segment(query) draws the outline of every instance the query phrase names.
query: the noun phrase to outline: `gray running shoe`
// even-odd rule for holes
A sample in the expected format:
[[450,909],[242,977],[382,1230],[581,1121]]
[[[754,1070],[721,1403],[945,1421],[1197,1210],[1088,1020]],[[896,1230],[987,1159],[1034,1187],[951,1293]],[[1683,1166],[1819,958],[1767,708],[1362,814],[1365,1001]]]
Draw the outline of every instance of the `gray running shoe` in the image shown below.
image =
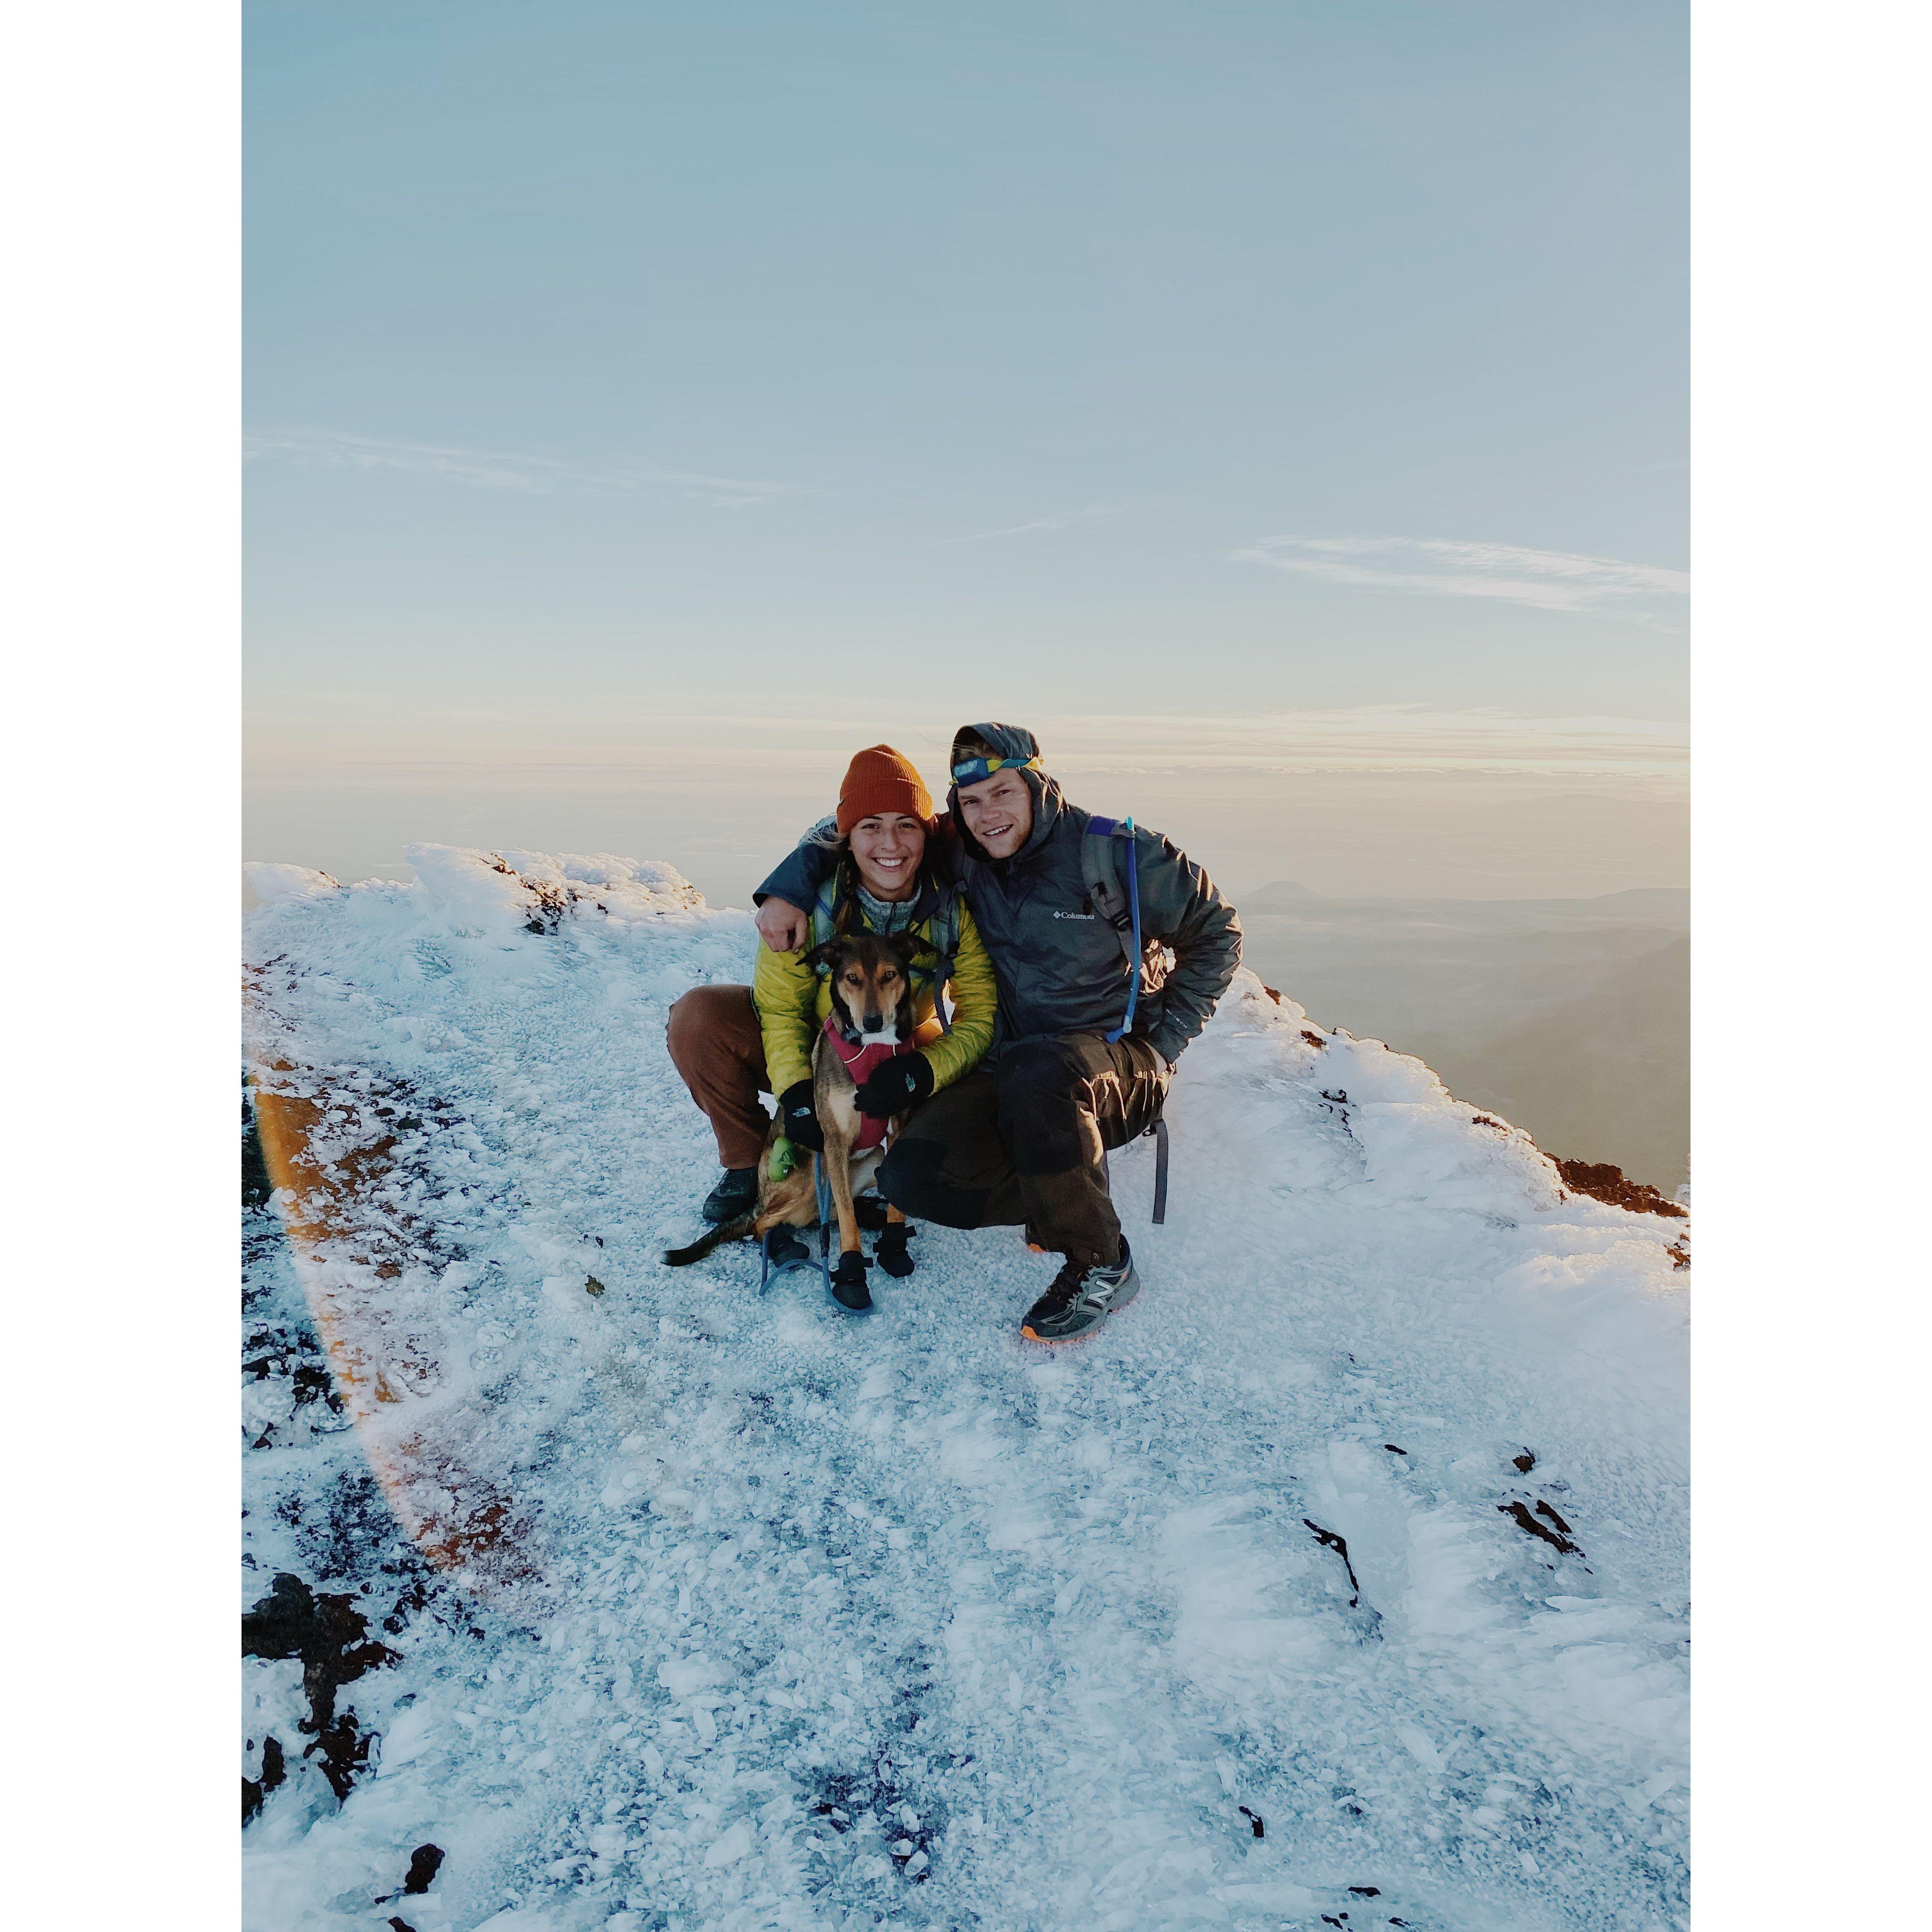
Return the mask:
[[1049,1344],[1070,1341],[1090,1334],[1110,1316],[1136,1298],[1140,1286],[1127,1242],[1124,1236],[1120,1261],[1113,1268],[1082,1268],[1070,1260],[1023,1320],[1021,1334],[1028,1339]]
[[722,1178],[705,1199],[700,1210],[704,1220],[712,1225],[722,1225],[735,1220],[754,1208],[758,1195],[758,1174],[756,1166],[725,1169]]

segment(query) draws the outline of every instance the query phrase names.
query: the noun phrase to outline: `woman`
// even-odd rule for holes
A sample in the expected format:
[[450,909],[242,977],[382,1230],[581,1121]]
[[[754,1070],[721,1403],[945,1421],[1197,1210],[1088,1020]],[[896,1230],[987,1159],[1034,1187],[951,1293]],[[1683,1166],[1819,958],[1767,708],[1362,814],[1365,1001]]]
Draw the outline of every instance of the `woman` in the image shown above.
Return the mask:
[[[816,836],[840,854],[813,906],[806,949],[784,955],[757,946],[753,984],[694,987],[672,1006],[667,1029],[670,1054],[694,1101],[711,1120],[724,1175],[703,1204],[705,1219],[721,1224],[749,1210],[757,1194],[757,1170],[770,1124],[758,1096],[775,1094],[789,1138],[812,1147],[820,1140],[812,1104],[812,1051],[831,1007],[830,982],[808,962],[809,949],[859,925],[879,934],[911,931],[922,942],[913,962],[917,1048],[880,1070],[905,1106],[914,1106],[976,1066],[992,1042],[998,1000],[994,970],[960,892],[925,863],[934,817],[930,796],[914,766],[892,747],[880,745],[855,755],[843,780],[836,818]],[[904,1226],[894,1224],[881,1232],[877,1258],[895,1276],[910,1272]],[[938,994],[950,979],[953,1007],[950,1029],[943,1027]]]

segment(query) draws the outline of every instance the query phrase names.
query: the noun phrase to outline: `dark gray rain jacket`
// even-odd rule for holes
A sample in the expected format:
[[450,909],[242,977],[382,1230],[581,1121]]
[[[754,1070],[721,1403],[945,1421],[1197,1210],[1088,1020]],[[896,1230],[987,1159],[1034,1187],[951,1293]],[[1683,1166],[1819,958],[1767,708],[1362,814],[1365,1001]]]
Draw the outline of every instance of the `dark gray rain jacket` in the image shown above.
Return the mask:
[[[1111,1031],[1124,1021],[1130,987],[1126,956],[1114,928],[1091,904],[1082,850],[1092,814],[1066,802],[1056,781],[1031,770],[1021,773],[1033,795],[1034,826],[1024,848],[1008,860],[990,860],[959,824],[956,788],[948,795],[952,819],[942,820],[932,862],[953,867],[997,974],[1000,1024],[994,1047],[1066,1033]],[[1240,920],[1202,869],[1160,834],[1137,826],[1132,836],[1145,962],[1132,1030],[1172,1064],[1206,1024],[1240,961]],[[819,874],[835,855],[809,843],[797,848],[759,887],[755,901],[776,896],[804,909],[812,905]],[[1025,729],[989,722],[972,728],[1005,757],[1037,757],[1037,740]],[[1126,840],[1113,842],[1124,881]]]

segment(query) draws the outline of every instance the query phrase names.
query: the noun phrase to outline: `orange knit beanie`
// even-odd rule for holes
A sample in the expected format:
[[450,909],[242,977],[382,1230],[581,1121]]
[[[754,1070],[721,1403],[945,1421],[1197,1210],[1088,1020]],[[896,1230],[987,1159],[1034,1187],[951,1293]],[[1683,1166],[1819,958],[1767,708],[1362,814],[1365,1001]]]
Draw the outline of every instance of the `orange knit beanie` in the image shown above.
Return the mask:
[[930,795],[912,762],[890,746],[883,744],[860,752],[852,758],[842,786],[836,822],[839,835],[847,835],[863,818],[884,813],[902,813],[916,817],[931,829],[934,814]]

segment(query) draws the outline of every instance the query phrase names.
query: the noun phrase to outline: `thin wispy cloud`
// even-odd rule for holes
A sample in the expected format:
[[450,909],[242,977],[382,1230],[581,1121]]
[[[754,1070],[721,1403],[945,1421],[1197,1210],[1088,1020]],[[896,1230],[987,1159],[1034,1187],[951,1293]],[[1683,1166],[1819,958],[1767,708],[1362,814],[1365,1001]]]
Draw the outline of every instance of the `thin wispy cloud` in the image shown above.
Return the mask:
[[1551,610],[1587,613],[1653,622],[1661,614],[1678,613],[1690,586],[1687,572],[1616,560],[1498,544],[1390,537],[1280,537],[1260,540],[1234,553],[1234,558],[1330,583],[1414,594],[1490,598]]
[[250,430],[244,442],[244,454],[251,460],[279,460],[326,467],[396,472],[445,482],[460,487],[545,494],[577,490],[606,494],[666,492],[712,507],[733,508],[764,506],[804,494],[792,484],[670,469],[584,466],[537,455],[383,439],[331,430],[299,428]]
[[1101,503],[1048,515],[1014,526],[970,533],[941,540],[942,547],[1020,536],[1064,530],[1106,519],[1120,513],[1113,506]]

